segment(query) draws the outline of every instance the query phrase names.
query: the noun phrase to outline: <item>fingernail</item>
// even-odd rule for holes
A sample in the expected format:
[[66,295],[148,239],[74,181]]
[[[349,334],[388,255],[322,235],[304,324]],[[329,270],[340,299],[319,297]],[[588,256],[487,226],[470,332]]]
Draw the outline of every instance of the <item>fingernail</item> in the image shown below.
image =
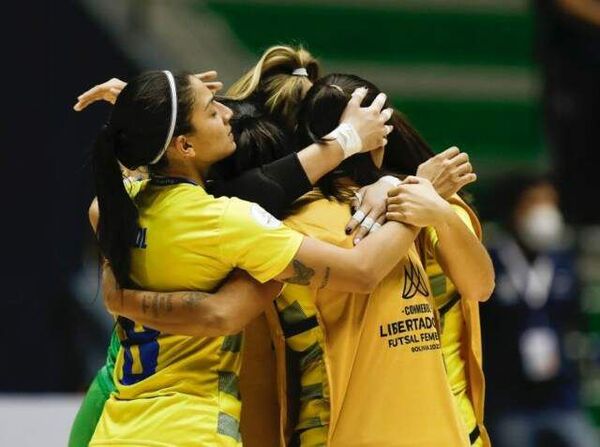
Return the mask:
[[360,242],[360,238],[355,238],[353,241],[354,245],[356,245]]

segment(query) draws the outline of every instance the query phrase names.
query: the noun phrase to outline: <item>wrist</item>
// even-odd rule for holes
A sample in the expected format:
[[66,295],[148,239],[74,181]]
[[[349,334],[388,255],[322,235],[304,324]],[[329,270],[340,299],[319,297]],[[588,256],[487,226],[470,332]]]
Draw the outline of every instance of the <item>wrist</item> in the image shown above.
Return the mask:
[[363,147],[361,138],[354,126],[348,123],[340,123],[327,137],[335,139],[340,146],[344,155],[344,160],[356,154],[361,152]]
[[454,214],[454,212],[450,204],[444,200],[440,203],[435,216],[435,221],[432,226],[436,228],[437,231],[443,230],[448,227],[448,222]]

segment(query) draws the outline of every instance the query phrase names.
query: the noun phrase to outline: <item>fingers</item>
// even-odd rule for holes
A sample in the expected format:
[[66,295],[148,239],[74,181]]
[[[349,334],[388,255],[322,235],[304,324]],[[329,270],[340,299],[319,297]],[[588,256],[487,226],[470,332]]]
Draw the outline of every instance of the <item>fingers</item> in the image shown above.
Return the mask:
[[466,174],[471,173],[473,170],[471,163],[467,162],[466,163],[460,164],[453,172],[454,175],[458,176],[462,176]]
[[[385,108],[381,113],[381,117],[383,120],[383,122],[386,122],[390,120],[393,114],[394,110],[393,108]],[[393,130],[393,126],[391,126],[392,128]]]
[[376,222],[370,217],[366,217],[363,221],[359,226],[355,236],[353,240],[353,244],[356,245],[363,239],[370,230],[374,224]]
[[90,104],[101,99],[102,93],[102,85],[96,85],[96,86],[78,96],[78,102],[73,106],[74,110],[79,111],[83,110],[85,108]]
[[402,190],[402,186],[397,186],[388,190],[387,194],[388,196],[388,201],[389,199],[389,198],[397,196],[401,191]]
[[371,230],[375,223],[383,217],[385,220],[386,207],[380,208],[373,208],[365,218],[359,226],[358,230],[353,240],[353,242],[356,246]]
[[375,233],[377,231],[382,227],[386,220],[385,213],[383,213],[383,214],[375,223],[371,228],[369,234]]
[[81,111],[86,108],[88,104],[81,101],[79,101],[73,106],[73,110],[77,111],[77,112]]
[[361,206],[353,215],[347,225],[345,229],[346,234],[350,234],[356,229],[359,224],[361,224],[367,215],[371,210],[371,208],[365,205],[361,205]]
[[[371,105],[368,107],[370,108],[377,111],[381,111],[383,108],[387,100],[387,95],[384,93],[379,93],[373,101]],[[392,117],[390,113],[388,120]]]
[[452,166],[456,166],[469,162],[469,156],[467,153],[463,152],[451,158],[446,160],[447,163]]
[[366,96],[368,90],[364,87],[359,87],[361,88],[358,88],[352,93],[350,101],[348,103],[347,107],[351,106],[354,107],[359,107]]
[[418,184],[422,183],[425,179],[419,177],[413,176],[408,176],[403,180],[402,184],[404,185],[413,184]]
[[453,146],[435,156],[439,157],[449,159],[453,158],[460,154],[460,150],[457,146]]
[[104,100],[112,104],[115,103],[118,96],[122,90],[122,86],[115,86],[116,82],[121,83],[122,81],[115,79],[113,79],[102,84],[97,85],[78,96],[78,101],[73,108],[76,111],[81,111],[93,103],[102,100]]
[[223,88],[223,83],[219,81],[216,81],[212,82],[205,82],[206,87],[213,92],[217,92]]
[[406,219],[403,213],[398,211],[388,211],[386,214],[386,220],[389,221],[394,221],[404,223]]
[[468,173],[470,174],[463,175],[460,179],[458,186],[458,190],[462,189],[465,186],[476,181],[478,176],[474,173]]
[[195,74],[194,76],[204,82],[213,81],[217,79],[218,73],[214,70],[204,72]]

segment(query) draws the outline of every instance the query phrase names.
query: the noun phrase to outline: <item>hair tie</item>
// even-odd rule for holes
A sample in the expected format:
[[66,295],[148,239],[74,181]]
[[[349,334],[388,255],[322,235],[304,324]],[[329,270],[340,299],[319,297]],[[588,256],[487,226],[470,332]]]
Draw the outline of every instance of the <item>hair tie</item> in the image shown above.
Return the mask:
[[163,147],[157,155],[149,164],[154,164],[158,162],[162,157],[166,151],[173,136],[176,121],[177,117],[177,96],[175,82],[174,78],[171,72],[165,69],[164,72],[167,77],[170,89],[171,103],[171,119],[168,133]]
[[308,77],[308,73],[306,69],[307,68],[302,67],[300,68],[298,68],[292,71],[292,75],[295,76],[301,76]]

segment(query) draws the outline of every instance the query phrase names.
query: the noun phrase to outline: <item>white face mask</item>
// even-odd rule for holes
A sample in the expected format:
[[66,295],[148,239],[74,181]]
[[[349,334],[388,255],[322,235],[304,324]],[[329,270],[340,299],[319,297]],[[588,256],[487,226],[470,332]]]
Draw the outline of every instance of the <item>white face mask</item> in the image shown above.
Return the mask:
[[548,204],[543,205],[537,205],[532,208],[521,218],[517,224],[517,230],[523,242],[531,249],[538,251],[542,251],[552,249],[558,247],[562,239],[564,231],[564,222],[562,214],[556,206]]

